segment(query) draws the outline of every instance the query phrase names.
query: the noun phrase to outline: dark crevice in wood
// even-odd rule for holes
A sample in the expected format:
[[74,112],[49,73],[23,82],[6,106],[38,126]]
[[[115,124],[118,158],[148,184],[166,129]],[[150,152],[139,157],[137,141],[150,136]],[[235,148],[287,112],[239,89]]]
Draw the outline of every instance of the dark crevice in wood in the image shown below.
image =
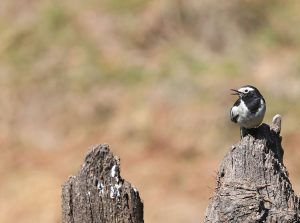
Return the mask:
[[70,221],[73,223],[74,223],[73,212],[73,203],[72,188],[72,184],[71,182],[69,189],[70,187],[69,192],[68,194],[70,195],[69,206],[70,211],[69,214],[71,218]]

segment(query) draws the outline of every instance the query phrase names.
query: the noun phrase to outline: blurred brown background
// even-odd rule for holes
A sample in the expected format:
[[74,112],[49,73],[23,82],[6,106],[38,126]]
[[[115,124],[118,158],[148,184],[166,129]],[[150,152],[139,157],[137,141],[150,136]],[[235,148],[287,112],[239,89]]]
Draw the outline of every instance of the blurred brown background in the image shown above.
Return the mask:
[[109,143],[113,152],[121,158],[122,175],[139,189],[145,205],[145,222],[154,223],[202,222],[204,212],[215,185],[214,179],[219,163],[232,144],[239,140],[239,129],[229,121],[229,110],[236,98],[230,95],[229,89],[248,84],[256,85],[265,97],[268,106],[265,120],[268,124],[276,113],[283,114],[283,146],[285,150],[285,159],[295,191],[300,195],[300,151],[298,147],[300,134],[299,120],[300,110],[300,1],[259,0],[247,1],[234,0],[221,2],[217,0],[127,0],[73,1],[2,0],[0,10],[0,141],[1,145],[0,164],[1,181],[0,186],[0,222],[45,223],[60,222],[60,186],[67,178],[78,170],[90,146],[99,143]]

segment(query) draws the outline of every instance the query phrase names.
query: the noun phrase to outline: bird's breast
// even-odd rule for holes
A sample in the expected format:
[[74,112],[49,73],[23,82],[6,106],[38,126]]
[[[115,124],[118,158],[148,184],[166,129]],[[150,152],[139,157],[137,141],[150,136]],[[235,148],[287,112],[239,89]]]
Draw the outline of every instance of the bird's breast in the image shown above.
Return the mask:
[[247,107],[243,101],[242,100],[239,107],[238,105],[238,109],[239,117],[237,121],[242,127],[248,128],[252,128],[256,127],[262,123],[266,109],[266,107],[264,102],[261,98],[260,102],[260,105],[256,112],[250,112],[250,111]]

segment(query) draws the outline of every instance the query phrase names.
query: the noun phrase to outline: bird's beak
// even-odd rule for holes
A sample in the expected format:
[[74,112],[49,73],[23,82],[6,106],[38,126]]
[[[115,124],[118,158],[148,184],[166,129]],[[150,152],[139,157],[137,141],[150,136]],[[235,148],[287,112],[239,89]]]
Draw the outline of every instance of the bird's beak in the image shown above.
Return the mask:
[[229,89],[235,93],[230,94],[233,95],[238,95],[240,96],[244,93],[237,91],[239,90],[233,89]]

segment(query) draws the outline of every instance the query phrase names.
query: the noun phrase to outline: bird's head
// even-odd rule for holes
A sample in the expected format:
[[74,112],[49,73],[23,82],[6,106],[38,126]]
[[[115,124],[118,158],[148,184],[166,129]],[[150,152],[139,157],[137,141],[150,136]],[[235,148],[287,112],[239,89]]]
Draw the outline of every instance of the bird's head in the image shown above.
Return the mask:
[[253,86],[249,85],[245,85],[247,86],[244,86],[236,90],[237,89],[231,89],[234,93],[231,94],[234,95],[238,95],[240,99],[241,98],[244,99],[244,98],[261,97],[262,97],[262,96],[258,89]]

